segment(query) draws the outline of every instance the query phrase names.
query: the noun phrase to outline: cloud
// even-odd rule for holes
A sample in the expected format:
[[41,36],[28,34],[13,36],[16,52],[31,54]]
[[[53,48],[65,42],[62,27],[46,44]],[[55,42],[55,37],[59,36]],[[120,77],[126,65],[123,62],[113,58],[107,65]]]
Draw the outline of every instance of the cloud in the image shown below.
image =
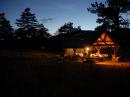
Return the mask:
[[54,18],[43,18],[41,21],[44,23],[46,23],[50,21],[54,20]]

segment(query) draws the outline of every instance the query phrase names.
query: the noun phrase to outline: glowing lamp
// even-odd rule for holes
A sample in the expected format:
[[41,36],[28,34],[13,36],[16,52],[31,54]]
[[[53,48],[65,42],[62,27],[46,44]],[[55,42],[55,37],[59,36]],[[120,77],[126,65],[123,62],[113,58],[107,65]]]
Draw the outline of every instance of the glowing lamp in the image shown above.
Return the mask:
[[86,50],[90,50],[91,49],[87,47]]
[[88,51],[91,49],[88,47],[86,47],[85,50]]
[[90,49],[89,47],[85,47],[85,52],[88,56]]

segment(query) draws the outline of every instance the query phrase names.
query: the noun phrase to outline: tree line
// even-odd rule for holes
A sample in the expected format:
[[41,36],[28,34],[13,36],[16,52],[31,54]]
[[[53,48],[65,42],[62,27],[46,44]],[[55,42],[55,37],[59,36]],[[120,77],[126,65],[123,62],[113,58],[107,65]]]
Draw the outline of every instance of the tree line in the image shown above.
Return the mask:
[[[39,23],[35,15],[35,14],[32,13],[30,8],[26,8],[22,13],[23,14],[21,14],[19,19],[16,19],[16,24],[18,28],[14,31],[13,27],[11,25],[9,20],[7,20],[4,13],[0,13],[0,43],[2,44],[1,47],[6,45],[10,45],[11,48],[11,46],[14,47],[36,47],[40,48],[44,45],[45,46],[50,44],[49,39],[52,35],[48,32],[48,30],[44,25]],[[67,23],[66,23],[58,29],[56,33],[55,32],[55,36],[61,36],[63,34],[69,34],[73,33],[77,30],[79,30],[81,29],[79,25],[77,28],[75,28],[73,27],[73,23],[69,22]],[[7,43],[9,44],[6,44]]]
[[[71,22],[66,23],[58,29],[54,36],[52,38],[52,36],[48,31],[48,30],[44,25],[39,23],[35,15],[35,14],[32,13],[30,8],[25,8],[25,9],[21,14],[19,19],[16,19],[16,24],[18,28],[14,31],[14,30],[11,25],[9,20],[7,20],[4,13],[0,13],[0,41],[1,47],[6,45],[6,41],[11,48],[11,46],[14,47],[31,47],[44,48],[45,46],[51,48],[52,46],[55,47],[56,43],[61,49],[63,46],[63,40],[65,40],[76,33],[78,33],[81,29],[81,27],[80,26],[76,27],[73,27],[73,23]],[[90,7],[86,9],[91,13],[94,14],[96,14],[98,17],[96,22],[99,23],[99,26],[98,26],[94,29],[98,31],[103,31],[114,32],[113,35],[115,36],[119,36],[118,33],[114,33],[117,32],[119,32],[121,28],[129,28],[130,21],[129,18],[125,18],[124,16],[129,14],[127,13],[130,12],[130,1],[128,0],[106,0],[105,3],[101,2],[96,2],[92,3]],[[51,47],[49,46],[52,45]]]
[[20,40],[25,39],[23,40],[30,39],[34,39],[36,38],[40,40],[42,38],[46,38],[50,37],[50,34],[48,33],[48,29],[44,27],[44,25],[43,24],[39,24],[36,18],[35,14],[32,14],[30,8],[26,8],[22,13],[20,18],[18,19],[16,19],[16,24],[18,28],[18,29],[15,30],[17,31],[14,31],[9,21],[9,19],[8,21],[5,17],[5,14],[4,13],[0,13],[0,40],[7,40],[12,38],[13,36],[13,39],[22,39]]

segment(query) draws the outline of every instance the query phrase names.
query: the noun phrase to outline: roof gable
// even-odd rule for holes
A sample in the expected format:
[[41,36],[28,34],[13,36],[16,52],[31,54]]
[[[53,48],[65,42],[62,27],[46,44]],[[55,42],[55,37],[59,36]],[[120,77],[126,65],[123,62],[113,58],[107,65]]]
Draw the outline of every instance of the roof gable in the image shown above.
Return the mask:
[[106,46],[111,45],[111,46],[115,45],[115,44],[111,37],[105,32],[103,33],[102,34],[93,44],[93,46]]

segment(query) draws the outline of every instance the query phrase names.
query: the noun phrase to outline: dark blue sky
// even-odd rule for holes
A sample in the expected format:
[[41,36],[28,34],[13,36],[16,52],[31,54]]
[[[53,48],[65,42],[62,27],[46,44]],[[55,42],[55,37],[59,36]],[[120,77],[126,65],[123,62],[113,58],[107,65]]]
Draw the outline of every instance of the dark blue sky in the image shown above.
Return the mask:
[[96,20],[97,16],[88,12],[87,9],[90,5],[92,2],[99,1],[105,1],[103,0],[0,0],[0,13],[3,12],[6,14],[7,19],[11,21],[11,25],[12,23],[13,27],[17,26],[15,25],[16,19],[19,19],[21,14],[26,7],[27,9],[27,7],[31,8],[31,12],[36,14],[36,16],[39,22],[44,24],[49,30],[50,33],[55,33],[57,29],[63,25],[65,23],[69,22],[73,22],[75,27],[80,26],[81,26],[82,29],[88,30],[92,30],[98,25],[96,22]]

